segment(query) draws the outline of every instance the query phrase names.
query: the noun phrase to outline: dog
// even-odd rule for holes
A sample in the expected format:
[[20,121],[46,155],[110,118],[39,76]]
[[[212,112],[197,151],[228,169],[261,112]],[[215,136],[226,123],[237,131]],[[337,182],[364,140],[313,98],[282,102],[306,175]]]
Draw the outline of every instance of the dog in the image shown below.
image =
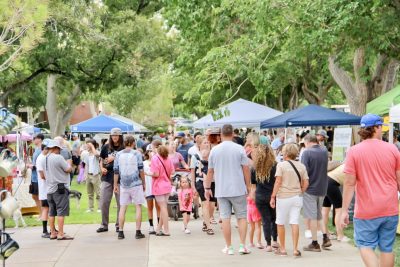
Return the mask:
[[[17,203],[18,203],[18,207],[14,212],[12,216],[13,220],[14,220],[15,226],[14,228],[17,229],[19,228],[19,220],[21,220],[22,225],[24,228],[28,226],[27,225],[23,217],[21,210],[22,207],[18,200]],[[0,229],[3,229],[3,219],[0,215]]]
[[82,193],[76,190],[69,190],[69,198],[72,199],[74,198],[75,199],[77,204],[77,208],[80,209],[80,202],[82,195]]

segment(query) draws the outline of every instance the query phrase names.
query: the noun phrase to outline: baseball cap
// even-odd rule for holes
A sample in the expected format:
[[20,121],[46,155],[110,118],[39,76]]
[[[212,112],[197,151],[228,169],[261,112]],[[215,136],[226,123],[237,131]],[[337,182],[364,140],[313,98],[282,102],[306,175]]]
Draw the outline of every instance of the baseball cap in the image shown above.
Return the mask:
[[377,126],[384,125],[383,121],[381,117],[375,114],[365,114],[361,119],[360,125],[362,128],[367,127]]
[[184,138],[185,137],[185,133],[181,132],[178,132],[176,136],[178,138]]
[[122,132],[120,128],[112,128],[110,132],[110,135],[122,135]]
[[42,140],[43,142],[44,138],[44,135],[41,133],[39,133],[35,135],[34,138],[35,140],[37,138]]
[[62,149],[60,145],[59,145],[57,141],[53,140],[50,140],[47,145],[47,148],[52,148],[57,147],[61,149]]
[[326,137],[324,138],[329,138],[329,136],[328,136],[326,131],[322,129],[320,131],[319,129],[316,135],[320,135]]

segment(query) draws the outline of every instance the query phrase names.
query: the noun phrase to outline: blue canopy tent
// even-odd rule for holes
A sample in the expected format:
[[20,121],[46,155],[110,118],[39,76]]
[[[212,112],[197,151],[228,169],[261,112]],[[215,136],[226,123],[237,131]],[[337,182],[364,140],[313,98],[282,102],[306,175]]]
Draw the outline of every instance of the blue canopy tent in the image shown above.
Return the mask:
[[74,133],[109,133],[112,128],[120,128],[122,132],[127,133],[134,133],[134,128],[132,124],[122,121],[112,117],[108,116],[102,114],[98,116],[82,122],[71,126],[71,132]]
[[361,117],[350,114],[311,104],[305,107],[299,108],[283,114],[274,118],[262,121],[259,127],[263,129],[268,128],[283,128],[292,127],[315,126],[326,126],[349,125],[356,125],[360,124]]

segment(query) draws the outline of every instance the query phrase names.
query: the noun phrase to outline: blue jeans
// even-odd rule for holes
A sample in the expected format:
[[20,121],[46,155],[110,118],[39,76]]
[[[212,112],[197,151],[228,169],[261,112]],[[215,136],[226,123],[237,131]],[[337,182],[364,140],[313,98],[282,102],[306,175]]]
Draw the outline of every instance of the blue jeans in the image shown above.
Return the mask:
[[382,253],[391,253],[393,249],[393,245],[395,241],[396,232],[398,223],[398,215],[393,216],[380,217],[373,219],[360,219],[354,218],[354,237],[356,244],[358,248],[370,248],[374,250],[377,246]]

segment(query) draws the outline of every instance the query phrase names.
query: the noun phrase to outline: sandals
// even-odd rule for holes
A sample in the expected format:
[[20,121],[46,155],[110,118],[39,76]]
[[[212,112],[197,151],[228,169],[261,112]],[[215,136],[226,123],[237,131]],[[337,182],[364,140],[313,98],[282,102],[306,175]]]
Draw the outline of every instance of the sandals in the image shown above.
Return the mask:
[[213,229],[210,228],[206,230],[207,235],[214,235],[214,233]]
[[156,232],[156,236],[170,236],[170,234],[164,233],[161,231],[157,233]]
[[279,249],[277,249],[275,253],[275,255],[280,256],[288,256],[287,252],[285,252],[287,251],[283,252]]
[[202,231],[205,232],[208,230],[207,226],[204,221],[203,224]]
[[301,257],[301,252],[297,250],[298,251],[294,251],[293,254],[294,257],[297,258]]
[[75,237],[71,237],[67,235],[65,235],[61,237],[57,237],[57,240],[73,240],[74,238]]

